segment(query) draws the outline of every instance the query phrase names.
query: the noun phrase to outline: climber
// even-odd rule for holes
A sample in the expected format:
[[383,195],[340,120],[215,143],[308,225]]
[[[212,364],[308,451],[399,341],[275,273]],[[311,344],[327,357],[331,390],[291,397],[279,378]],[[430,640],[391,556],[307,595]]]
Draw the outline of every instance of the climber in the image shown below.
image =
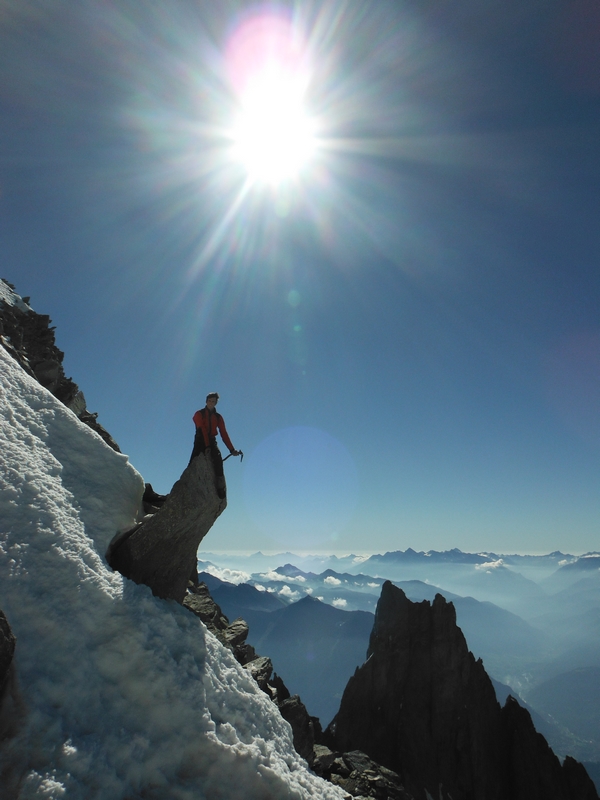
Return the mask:
[[217,444],[216,437],[218,430],[223,441],[228,448],[231,455],[237,456],[241,453],[234,448],[228,435],[223,418],[216,410],[216,405],[219,399],[218,393],[212,392],[207,395],[205,408],[197,411],[193,416],[193,420],[196,426],[196,430],[193,449],[190,459],[190,464],[193,458],[209,449],[214,468],[218,498],[225,498],[225,483],[223,467],[223,460]]

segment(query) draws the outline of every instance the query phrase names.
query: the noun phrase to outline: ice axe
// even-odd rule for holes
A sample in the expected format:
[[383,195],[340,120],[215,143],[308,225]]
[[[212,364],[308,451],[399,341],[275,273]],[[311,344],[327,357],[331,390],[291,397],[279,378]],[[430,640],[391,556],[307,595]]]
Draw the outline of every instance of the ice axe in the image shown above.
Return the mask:
[[[243,451],[239,450],[235,455],[239,455],[240,457],[241,463],[243,460],[243,455],[244,457]],[[234,454],[232,453],[231,453],[223,459],[223,463],[225,461]]]

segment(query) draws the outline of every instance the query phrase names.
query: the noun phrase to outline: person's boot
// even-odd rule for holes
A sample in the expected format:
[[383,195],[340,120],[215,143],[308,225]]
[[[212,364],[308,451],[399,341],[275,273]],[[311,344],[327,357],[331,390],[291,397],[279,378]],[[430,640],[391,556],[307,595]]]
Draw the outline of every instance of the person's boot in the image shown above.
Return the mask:
[[226,495],[226,487],[225,480],[224,476],[218,476],[216,480],[216,484],[217,494],[220,499],[224,499]]

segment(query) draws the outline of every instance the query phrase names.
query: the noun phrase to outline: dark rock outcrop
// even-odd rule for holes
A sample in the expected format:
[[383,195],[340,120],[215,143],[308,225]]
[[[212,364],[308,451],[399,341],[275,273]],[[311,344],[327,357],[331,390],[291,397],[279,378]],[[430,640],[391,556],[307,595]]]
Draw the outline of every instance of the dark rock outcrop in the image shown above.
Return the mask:
[[297,752],[310,764],[313,764],[315,739],[314,721],[309,715],[306,708],[298,695],[293,695],[288,698],[279,704],[279,710],[284,719],[292,726],[294,746]]
[[359,750],[397,774],[408,792],[419,798],[427,792],[434,798],[460,800],[597,800],[596,791],[582,766],[561,765],[541,734],[536,732],[527,711],[511,697],[501,709],[482,663],[474,659],[457,624],[454,607],[438,594],[433,602],[411,603],[403,592],[388,581],[383,585],[366,660],[350,680],[343,695],[340,710],[326,732],[326,743],[334,750],[344,752]]
[[196,586],[188,585],[188,592],[184,597],[182,604],[197,616],[198,616],[211,633],[217,637],[224,644],[229,644],[222,635],[229,624],[229,620],[222,612],[220,607],[212,598],[205,584],[201,583]]
[[244,662],[244,667],[252,676],[263,691],[270,695],[274,699],[272,694],[269,690],[269,684],[273,670],[273,666],[270,658],[261,656],[255,657],[253,659]]
[[569,797],[576,798],[581,798],[581,800],[595,800],[597,793],[596,785],[586,770],[585,766],[570,756],[567,756],[563,763],[563,776],[569,792]]
[[562,766],[542,735],[536,731],[528,711],[520,706],[516,699],[510,695],[501,711],[504,763],[509,769],[507,773],[508,784],[508,792],[505,796],[511,800],[543,800],[597,800],[598,796],[594,785],[582,764],[570,757],[566,758]]
[[142,523],[114,538],[107,553],[107,561],[113,568],[136,582],[148,585],[156,596],[183,603],[190,575],[197,570],[197,552],[199,545],[227,504],[225,499],[220,499],[216,493],[213,466],[209,455],[201,454],[192,460],[172,489],[161,508],[155,514],[145,517]]
[[71,378],[66,377],[63,366],[64,353],[55,345],[55,328],[50,326],[51,320],[49,316],[38,314],[29,307],[29,297],[23,298],[16,294],[14,286],[7,281],[2,280],[4,286],[10,291],[11,303],[0,300],[0,342],[13,358],[34,378],[77,415],[79,419],[99,434],[110,447],[120,453],[119,447],[112,437],[97,421],[97,413],[88,412],[83,393]]
[[[144,493],[142,497],[142,505],[146,514],[150,513],[153,514],[157,512],[164,504],[168,496],[157,494],[150,483],[145,483]],[[196,566],[196,576],[197,574],[197,564]],[[197,584],[197,579],[195,581]]]
[[0,609],[0,742],[14,734],[17,727],[20,714],[18,693],[16,687],[16,678],[13,660],[16,644],[16,639],[4,613]]
[[3,612],[0,609],[0,702],[8,679],[16,644],[16,639],[11,629],[7,619]]
[[[211,633],[225,646],[232,651],[236,659],[240,664],[245,665],[258,659],[251,645],[246,644],[245,640],[248,634],[248,625],[243,619],[239,618],[230,623],[210,594],[207,586],[202,583],[193,586],[190,581],[188,585],[188,593],[184,596],[183,605],[201,619]],[[272,666],[269,661],[269,677],[272,670]]]
[[412,796],[406,792],[398,775],[394,772],[376,763],[361,751],[353,751],[346,753],[333,752],[323,745],[316,745],[314,754],[313,767],[315,773],[338,786],[354,797],[359,797],[365,800],[413,800]]

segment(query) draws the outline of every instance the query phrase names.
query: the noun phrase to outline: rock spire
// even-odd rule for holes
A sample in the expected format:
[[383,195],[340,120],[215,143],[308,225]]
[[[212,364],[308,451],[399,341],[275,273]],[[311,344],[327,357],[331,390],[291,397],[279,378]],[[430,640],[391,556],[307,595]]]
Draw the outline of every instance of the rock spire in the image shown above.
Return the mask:
[[511,697],[502,709],[481,660],[475,660],[457,623],[454,606],[439,594],[430,602],[412,603],[401,590],[388,581],[383,585],[365,664],[356,670],[344,692],[339,711],[326,733],[332,746],[341,751],[361,750],[377,762],[398,773],[407,791],[417,797],[429,796],[445,800],[597,800],[596,789],[582,766],[570,758],[562,766],[541,734],[535,731],[528,712]]
[[195,574],[197,582],[197,552],[199,545],[227,504],[226,499],[220,499],[216,492],[213,466],[208,452],[194,457],[174,486],[161,507],[154,515],[147,515],[140,524],[114,538],[106,555],[108,563],[116,570],[136,582],[148,585],[156,596],[183,603],[190,576]]

